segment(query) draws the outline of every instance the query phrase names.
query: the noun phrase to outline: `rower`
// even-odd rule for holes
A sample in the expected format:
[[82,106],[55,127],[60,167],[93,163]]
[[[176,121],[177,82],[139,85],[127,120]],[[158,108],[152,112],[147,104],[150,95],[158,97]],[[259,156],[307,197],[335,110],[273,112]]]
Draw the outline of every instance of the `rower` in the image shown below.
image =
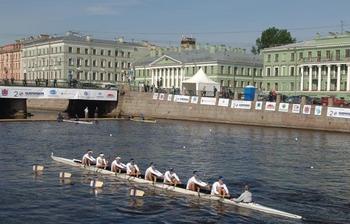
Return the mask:
[[247,185],[245,185],[245,191],[238,197],[240,198],[235,199],[237,198],[230,199],[236,202],[238,202],[251,203],[252,201],[252,194],[249,190],[249,186]]
[[120,173],[124,171],[125,173],[126,169],[126,165],[120,161],[122,159],[119,157],[120,156],[116,157],[114,161],[112,162],[111,166],[111,170],[112,172],[116,172]]
[[220,176],[217,181],[213,184],[211,191],[211,195],[219,196],[221,197],[225,197],[229,198],[230,196],[228,189],[226,185],[223,181],[223,177],[221,176]]
[[156,182],[158,176],[158,178],[164,177],[163,176],[163,174],[155,168],[155,164],[152,162],[151,161],[149,168],[146,169],[145,174],[145,180],[147,180],[151,181]]
[[127,174],[130,176],[138,177],[141,173],[139,167],[135,164],[134,159],[130,159],[129,164],[128,162],[126,166],[127,172]]
[[108,162],[107,161],[105,158],[103,153],[100,153],[96,160],[96,166],[97,168],[106,169],[107,167]]
[[193,176],[188,180],[186,188],[188,190],[196,191],[199,192],[201,188],[205,188],[210,189],[210,185],[200,180],[198,177],[197,171],[193,171]]
[[82,159],[82,164],[84,165],[91,166],[89,165],[94,165],[96,163],[96,159],[92,156],[93,152],[93,151],[89,149],[84,155]]
[[173,168],[171,168],[171,169],[165,172],[164,177],[164,183],[167,184],[176,186],[177,184],[181,184],[181,182],[179,178],[176,173],[175,173]]

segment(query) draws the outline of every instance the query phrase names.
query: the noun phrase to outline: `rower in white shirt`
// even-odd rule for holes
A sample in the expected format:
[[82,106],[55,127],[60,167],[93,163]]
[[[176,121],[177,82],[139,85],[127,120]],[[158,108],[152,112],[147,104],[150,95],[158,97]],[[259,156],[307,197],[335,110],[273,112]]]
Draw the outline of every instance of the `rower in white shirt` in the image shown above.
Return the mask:
[[199,192],[201,188],[203,188],[210,189],[210,185],[200,180],[198,177],[197,171],[193,171],[193,176],[188,180],[186,188],[188,190],[196,191]]
[[230,197],[229,191],[226,185],[223,181],[223,177],[221,175],[216,182],[212,185],[211,194],[212,195],[223,197]]
[[241,202],[248,203],[252,202],[252,194],[249,190],[249,186],[247,185],[245,185],[245,191],[241,194],[239,198],[235,199],[237,198],[230,199],[236,202]]
[[134,159],[132,159],[129,161],[130,162],[126,164],[127,174],[130,176],[138,177],[141,173],[141,172],[138,166],[135,164]]
[[112,162],[111,167],[111,171],[114,172],[119,172],[119,173],[127,171],[126,170],[126,165],[120,161],[121,159],[120,157],[116,157],[114,161]]
[[159,178],[163,177],[163,174],[155,168],[155,164],[152,162],[151,162],[149,167],[146,169],[145,174],[145,180],[147,180],[151,181],[156,182],[157,178]]
[[171,169],[165,172],[164,177],[164,183],[167,184],[176,186],[177,184],[181,184],[181,182],[179,178],[176,173],[175,173],[173,168],[171,168]]
[[93,152],[93,151],[89,149],[84,155],[82,159],[82,164],[85,165],[89,166],[94,164],[96,163],[96,159],[92,156]]
[[96,166],[97,168],[106,169],[108,164],[107,160],[105,158],[103,153],[100,153],[96,160]]

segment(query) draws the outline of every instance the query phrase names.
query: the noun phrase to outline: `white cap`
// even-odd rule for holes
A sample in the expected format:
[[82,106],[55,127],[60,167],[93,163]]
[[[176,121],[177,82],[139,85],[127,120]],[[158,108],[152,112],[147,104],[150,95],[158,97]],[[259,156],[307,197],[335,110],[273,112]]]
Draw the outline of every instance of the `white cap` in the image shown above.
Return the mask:
[[120,160],[121,159],[118,155],[115,159],[119,159]]
[[98,156],[102,156],[103,158],[104,154],[102,153]]

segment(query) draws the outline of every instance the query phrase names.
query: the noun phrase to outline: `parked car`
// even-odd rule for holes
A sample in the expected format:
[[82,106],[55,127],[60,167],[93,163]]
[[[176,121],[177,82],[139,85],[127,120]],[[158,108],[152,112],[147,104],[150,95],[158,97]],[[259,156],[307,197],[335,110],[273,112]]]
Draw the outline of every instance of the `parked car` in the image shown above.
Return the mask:
[[324,106],[328,106],[329,99],[332,99],[333,101],[333,106],[337,106],[342,107],[347,106],[349,104],[343,97],[339,98],[337,98],[334,96],[326,96],[321,98],[321,104]]
[[299,95],[297,96],[290,96],[285,99],[284,102],[289,103],[296,104],[300,104],[301,102],[302,97],[304,96],[306,99],[306,103],[309,104],[313,104],[313,98],[309,97],[310,96]]

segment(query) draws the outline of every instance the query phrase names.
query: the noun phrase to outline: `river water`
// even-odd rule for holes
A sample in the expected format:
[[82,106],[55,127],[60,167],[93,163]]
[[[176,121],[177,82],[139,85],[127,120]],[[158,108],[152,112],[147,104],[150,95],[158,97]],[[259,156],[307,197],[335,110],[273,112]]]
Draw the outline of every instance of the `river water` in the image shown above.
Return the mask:
[[[286,129],[171,121],[160,121],[156,124],[142,123],[127,121],[103,121],[96,125],[79,125],[67,123],[44,122],[26,123],[0,123],[0,159],[1,165],[0,180],[0,223],[152,223],[156,222],[165,223],[350,223],[350,136],[346,134]],[[250,184],[255,202],[271,207],[303,216],[305,220],[293,220],[233,207],[216,202],[209,202],[173,193],[158,192],[154,189],[140,186],[146,192],[144,197],[135,199],[127,195],[131,185],[113,178],[101,176],[54,162],[49,157],[52,151],[58,156],[70,158],[80,158],[87,148],[94,149],[95,154],[102,152],[109,157],[120,155],[125,161],[133,157],[144,172],[150,161],[156,162],[158,169],[163,170],[173,166],[184,183],[195,169],[201,171],[201,179],[213,182],[219,175],[223,175],[231,193],[235,195],[239,194],[245,184]],[[93,191],[89,186],[89,181],[94,178],[98,178],[106,183],[101,191]],[[58,177],[60,170],[73,173],[71,181],[61,182]],[[35,175],[32,171],[32,165],[37,163],[45,166],[44,173]]]

